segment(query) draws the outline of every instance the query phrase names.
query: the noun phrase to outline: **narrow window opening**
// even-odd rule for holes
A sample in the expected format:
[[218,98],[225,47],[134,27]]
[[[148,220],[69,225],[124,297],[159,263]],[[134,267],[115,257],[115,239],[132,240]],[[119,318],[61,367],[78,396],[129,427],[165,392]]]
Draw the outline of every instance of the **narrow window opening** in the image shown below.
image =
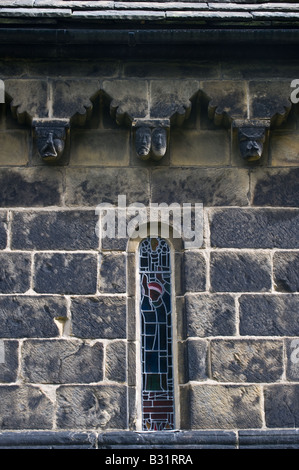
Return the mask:
[[174,430],[174,411],[175,407],[174,400],[173,358],[172,309],[171,272],[171,257],[170,248],[167,242],[159,237],[148,237],[140,243],[139,260],[140,288],[141,345],[141,369],[142,379],[141,384],[142,430],[148,431]]

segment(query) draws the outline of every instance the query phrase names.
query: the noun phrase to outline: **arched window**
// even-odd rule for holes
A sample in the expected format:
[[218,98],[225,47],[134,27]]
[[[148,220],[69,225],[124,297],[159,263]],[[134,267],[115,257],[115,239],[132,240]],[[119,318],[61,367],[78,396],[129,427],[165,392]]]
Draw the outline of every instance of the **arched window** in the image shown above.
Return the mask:
[[175,407],[173,367],[172,293],[171,266],[171,256],[170,247],[167,242],[159,237],[148,237],[140,243],[139,250],[140,311],[141,349],[141,396],[142,430],[147,431],[157,431],[174,429]]

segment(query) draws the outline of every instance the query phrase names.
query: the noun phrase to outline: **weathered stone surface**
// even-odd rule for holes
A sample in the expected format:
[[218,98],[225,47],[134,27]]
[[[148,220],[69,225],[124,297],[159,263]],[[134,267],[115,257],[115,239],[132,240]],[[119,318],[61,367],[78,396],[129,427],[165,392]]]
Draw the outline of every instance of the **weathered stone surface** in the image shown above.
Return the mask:
[[[85,130],[74,130],[71,135],[71,147],[70,152],[71,156],[70,165],[91,166],[126,166],[129,164],[130,152],[130,135],[128,130],[119,129],[115,130],[105,129]],[[114,145],[110,145],[112,141]]]
[[147,170],[138,168],[122,168],[118,169],[114,168],[68,168],[66,175],[66,201],[69,206],[96,206],[101,203],[108,203],[117,204],[118,200],[118,195],[127,195],[127,204],[139,202],[147,205],[149,200],[149,183]]
[[94,211],[90,210],[82,211],[68,211],[27,211],[13,212],[11,244],[12,249],[37,250],[81,250],[96,249],[98,246],[98,239],[95,233],[95,228],[97,221],[97,217]]
[[28,290],[30,286],[31,258],[29,254],[22,253],[4,252],[0,253],[0,292],[5,294],[12,293],[23,293]]
[[276,252],[273,258],[274,274],[275,290],[282,292],[295,292],[299,291],[299,253],[293,252]]
[[209,101],[208,108],[208,115],[217,125],[224,124],[228,124],[231,120],[236,118],[245,119],[247,116],[247,96],[245,83],[241,81],[234,81],[226,80],[218,81],[213,80],[201,82],[201,89],[202,91]]
[[192,337],[197,336],[201,337],[223,335],[235,335],[235,305],[234,298],[229,295],[213,295],[205,294],[189,295],[191,294],[185,296],[185,306],[186,320],[187,336]]
[[219,381],[238,382],[274,382],[280,380],[283,372],[283,345],[282,341],[258,340],[211,340],[211,360],[212,378]]
[[18,165],[22,166],[28,163],[29,157],[29,137],[28,132],[21,130],[7,130],[0,132],[0,165]]
[[198,93],[199,87],[199,82],[195,80],[184,80],[184,87],[179,80],[155,80],[150,83],[151,102],[150,107],[150,114],[151,118],[170,119],[174,123],[181,125],[186,118],[190,115],[191,109],[191,99]]
[[290,93],[290,81],[268,81],[262,80],[260,81],[253,81],[249,82],[249,93],[250,99],[249,103],[250,109],[250,119],[269,118],[277,125],[281,124],[288,114],[291,108]]
[[[126,363],[127,365],[126,358],[127,354],[126,353],[126,343],[123,341],[114,341],[108,343],[106,347],[106,357],[105,372],[105,376],[108,380],[120,382],[125,382],[126,378]],[[131,373],[134,371],[130,371]]]
[[239,431],[238,435],[239,449],[284,449],[299,449],[298,440],[298,429],[269,429],[267,430],[251,430]]
[[7,214],[4,212],[0,212],[0,249],[2,249],[6,248],[7,242]]
[[298,147],[299,143],[298,136],[297,132],[283,131],[277,132],[277,131],[270,135],[271,160],[272,166],[299,166],[299,154]]
[[210,222],[211,244],[213,247],[230,248],[299,248],[299,211],[283,209],[246,209],[232,208],[220,210],[216,209],[210,212]]
[[191,340],[187,340],[185,346],[185,350],[186,358],[185,362],[186,366],[184,371],[182,371],[184,375],[184,382],[193,381],[191,380],[197,381],[206,380],[208,377],[208,345],[207,341],[199,339],[193,339]]
[[162,169],[153,170],[152,179],[152,202],[165,202],[169,204],[174,202],[183,203],[202,203],[206,206],[236,205],[244,206],[248,206],[248,198],[249,178],[247,170],[240,169],[236,170],[219,168],[215,169],[185,168],[172,168]]
[[108,297],[104,297],[82,298],[81,299],[73,298],[71,307],[72,319],[72,332],[74,336],[85,338],[94,338],[117,339],[126,338],[126,299],[123,297],[116,297],[118,296]]
[[66,319],[67,313],[65,299],[60,297],[42,296],[4,296],[0,298],[0,312],[1,334],[2,338],[18,338],[31,337],[42,338],[55,337],[59,336],[59,331],[57,326],[54,321],[55,317]]
[[115,118],[117,123],[120,124],[124,122],[130,123],[135,118],[145,118],[148,114],[148,86],[146,81],[140,80],[134,80],[119,80],[103,81],[103,90],[109,97],[111,99],[110,108],[111,115]]
[[12,100],[10,104],[12,112],[15,118],[17,118],[20,123],[29,122],[35,117],[42,118],[46,118],[49,116],[48,101],[48,85],[46,80],[18,79],[10,79],[5,81],[5,91]]
[[47,206],[60,205],[61,201],[62,187],[62,174],[60,170],[55,168],[2,168],[0,175],[0,207],[43,207]]
[[202,253],[198,251],[186,251],[184,254],[184,273],[185,291],[196,292],[205,291],[206,287],[206,261]]
[[100,385],[96,386],[62,386],[57,389],[57,401],[58,405],[57,414],[57,428],[90,429],[94,428],[101,429],[125,429],[127,425],[127,415],[126,410],[127,404],[126,391],[126,387],[121,385]]
[[276,384],[278,385],[266,386],[264,391],[265,405],[265,412],[266,426],[272,428],[297,428],[299,424],[299,385],[288,385]]
[[266,291],[271,289],[271,263],[268,255],[257,253],[235,253],[231,252],[223,253],[214,253],[211,253],[211,287],[214,292],[243,292]]
[[171,133],[171,162],[173,165],[180,166],[194,165],[199,166],[221,166],[228,165],[230,160],[230,148],[228,131],[222,130],[204,130],[200,131],[180,129],[174,129]]
[[240,306],[240,335],[277,336],[299,336],[299,321],[298,316],[299,298],[296,294],[282,295],[268,295],[242,295],[239,300]]
[[287,357],[286,366],[286,374],[287,380],[294,381],[299,381],[299,338],[287,338],[285,339],[286,351],[286,359]]
[[25,382],[54,384],[71,383],[88,383],[101,381],[103,378],[103,345],[100,343],[89,345],[82,341],[78,340],[61,340],[28,340],[24,342],[22,349],[22,372]]
[[17,378],[18,366],[18,341],[2,340],[4,349],[4,357],[1,358],[0,365],[0,383],[5,383],[16,382]]
[[96,255],[92,254],[72,253],[37,253],[35,256],[35,265],[34,290],[39,293],[81,294],[95,294],[97,287],[97,260]]
[[0,434],[0,449],[47,449],[51,450],[56,449],[92,449],[96,448],[96,433],[88,432],[59,431],[55,430],[43,431],[30,431],[18,431],[17,433],[13,431],[2,431]]
[[105,253],[105,252],[101,255],[100,264],[100,279],[99,286],[100,292],[115,293],[121,293],[126,292],[126,259],[125,254],[115,253]]
[[253,205],[258,206],[265,206],[298,207],[299,182],[299,168],[269,169],[264,169],[260,168],[252,171],[252,197]]
[[53,90],[52,89],[53,96],[52,111],[54,118],[72,118],[72,122],[81,125],[85,123],[86,119],[90,114],[93,106],[92,101],[99,92],[100,88],[100,84],[98,80],[88,79],[84,78],[84,80],[75,80],[71,79],[67,80],[54,80],[52,84]]
[[190,402],[190,429],[229,429],[236,428],[240,429],[249,428],[257,428],[262,427],[262,421],[260,405],[261,399],[261,391],[259,387],[254,385],[243,385],[245,386],[229,385],[225,386],[221,385],[199,384],[201,385],[192,385],[189,392]]
[[0,429],[51,429],[53,424],[53,404],[50,400],[40,389],[30,386],[22,386],[14,385],[12,386],[4,385],[0,387],[1,412],[0,421]]

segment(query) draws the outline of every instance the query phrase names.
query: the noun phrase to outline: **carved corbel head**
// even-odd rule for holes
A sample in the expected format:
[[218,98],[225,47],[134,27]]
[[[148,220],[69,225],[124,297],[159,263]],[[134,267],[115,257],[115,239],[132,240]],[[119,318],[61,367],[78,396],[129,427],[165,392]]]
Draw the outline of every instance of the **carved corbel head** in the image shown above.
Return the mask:
[[65,146],[67,129],[69,128],[69,120],[39,120],[33,121],[33,125],[35,132],[35,136],[37,148],[40,155],[42,159],[46,162],[58,162],[61,158],[63,154]]
[[260,159],[262,155],[264,142],[265,142],[265,128],[253,127],[243,127],[245,128],[240,128],[238,132],[240,153],[243,159],[250,161],[255,161]]
[[154,160],[159,160],[166,154],[167,148],[168,135],[169,121],[144,121],[134,122],[132,126],[136,128],[135,137],[135,148],[137,156],[143,160],[146,160],[150,158]]
[[241,157],[249,162],[254,162],[260,159],[262,156],[267,134],[267,130],[270,126],[270,120],[249,120],[247,121],[235,120],[233,125],[237,130],[238,134],[238,138],[239,150]]

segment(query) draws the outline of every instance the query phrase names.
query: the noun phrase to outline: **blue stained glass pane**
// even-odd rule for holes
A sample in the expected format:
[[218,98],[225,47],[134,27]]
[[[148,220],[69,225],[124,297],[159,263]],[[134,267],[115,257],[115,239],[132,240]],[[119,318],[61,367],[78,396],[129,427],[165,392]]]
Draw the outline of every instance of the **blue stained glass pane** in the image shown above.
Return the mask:
[[158,237],[154,238],[149,237],[140,243],[140,261],[139,265],[141,297],[140,305],[141,313],[141,348],[142,370],[142,398],[143,430],[168,430],[174,428],[174,405],[173,382],[172,342],[171,307],[171,281],[170,248],[166,241]]

